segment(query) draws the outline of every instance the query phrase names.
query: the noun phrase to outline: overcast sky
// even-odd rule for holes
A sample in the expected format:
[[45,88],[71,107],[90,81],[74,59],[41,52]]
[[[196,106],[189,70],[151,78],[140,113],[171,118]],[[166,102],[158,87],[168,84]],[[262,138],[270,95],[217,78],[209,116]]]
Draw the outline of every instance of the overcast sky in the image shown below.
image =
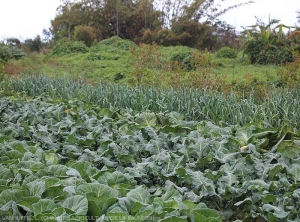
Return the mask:
[[[27,38],[34,38],[37,34],[41,35],[44,28],[48,29],[50,26],[50,21],[55,18],[57,7],[61,4],[60,0],[0,0],[0,39],[4,39],[10,37],[15,37],[23,40]],[[256,0],[253,4],[228,11],[222,18],[228,23],[235,26],[237,30],[241,30],[240,26],[255,25],[255,15],[261,18],[267,23],[269,16],[272,18],[280,19],[282,24],[289,25],[295,25],[297,21],[296,18],[296,10],[300,10],[300,0]],[[223,4],[223,7],[248,1],[246,0],[226,0],[226,4]]]

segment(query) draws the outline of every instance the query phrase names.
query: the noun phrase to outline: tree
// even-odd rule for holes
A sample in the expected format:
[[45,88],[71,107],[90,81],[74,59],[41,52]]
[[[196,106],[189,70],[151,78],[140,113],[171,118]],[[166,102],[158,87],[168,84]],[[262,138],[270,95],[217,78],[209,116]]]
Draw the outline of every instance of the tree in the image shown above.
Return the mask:
[[90,47],[96,38],[96,36],[94,32],[94,29],[88,26],[84,26],[81,25],[77,26],[75,28],[74,34],[75,40],[79,41],[83,41],[84,42],[86,46]]
[[17,38],[10,38],[6,39],[6,45],[14,46],[15,47],[20,49],[21,47],[21,43],[19,39]]
[[80,25],[87,25],[88,23],[88,17],[87,13],[88,9],[84,3],[85,2],[79,2],[63,1],[63,5],[60,5],[57,10],[58,14],[55,18],[55,19],[51,21],[52,27],[52,33],[54,36],[56,40],[66,37],[70,40],[72,39],[72,36],[75,26]]
[[70,39],[84,38],[77,33],[77,37],[74,36],[75,27],[91,27],[89,33],[95,33],[97,41],[111,37],[116,35],[122,38],[133,40],[136,42],[153,40],[165,44],[186,45],[199,48],[211,48],[211,45],[216,45],[218,38],[217,34],[233,36],[231,29],[219,22],[218,17],[231,9],[252,3],[252,1],[235,5],[221,10],[218,4],[213,0],[110,0],[79,0],[75,1],[67,0],[62,0],[63,4],[57,9],[58,14],[52,22],[52,32],[56,40],[66,37]]
[[249,28],[244,31],[247,37],[245,45],[245,53],[249,55],[250,61],[251,63],[266,64],[283,64],[287,62],[291,62],[294,60],[292,52],[291,42],[283,32],[283,28],[288,28],[290,31],[291,26],[287,26],[279,23],[281,20],[273,19],[269,19],[269,23],[265,23],[257,17],[257,22],[255,25],[249,26]]
[[33,39],[27,39],[24,41],[24,45],[32,52],[39,52],[42,47],[42,43],[40,35],[38,35]]
[[176,0],[165,0],[163,1],[159,0],[155,0],[156,7],[162,10],[162,16],[161,18],[164,28],[171,28],[172,30],[172,25],[175,23],[188,20],[192,20],[200,22],[214,23],[217,19],[220,16],[232,9],[243,6],[253,3],[253,1],[249,1],[244,3],[236,4],[224,9],[218,4],[213,0],[184,0],[180,1]]

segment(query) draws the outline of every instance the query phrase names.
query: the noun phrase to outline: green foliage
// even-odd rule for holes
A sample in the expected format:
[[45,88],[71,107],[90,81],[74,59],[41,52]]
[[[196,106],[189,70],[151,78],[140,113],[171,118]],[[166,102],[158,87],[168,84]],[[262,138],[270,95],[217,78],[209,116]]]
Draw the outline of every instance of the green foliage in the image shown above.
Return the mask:
[[287,125],[277,128],[265,128],[259,123],[242,126],[225,125],[221,127],[209,122],[185,121],[178,112],[136,112],[129,109],[124,110],[114,107],[107,109],[87,103],[77,99],[65,102],[41,97],[23,100],[5,97],[0,99],[0,190],[0,212],[2,217],[17,218],[22,215],[34,221],[57,221],[53,218],[69,218],[73,221],[87,221],[92,218],[97,218],[99,222],[105,217],[112,221],[152,221],[188,222],[213,221],[219,222],[264,220],[261,221],[296,221],[299,217],[299,194],[300,169],[299,165],[300,143],[300,131]]
[[272,45],[268,46],[264,44],[265,43],[261,40],[253,40],[249,41],[246,48],[244,52],[249,55],[250,62],[253,64],[255,63],[264,65],[269,64],[284,64],[288,62],[292,62],[294,60],[291,48],[287,46],[280,46]]
[[162,2],[150,0],[141,0],[137,1],[129,0],[123,1],[115,0],[93,1],[63,1],[58,8],[56,17],[51,21],[52,25],[51,29],[56,41],[62,38],[75,39],[85,41],[92,32],[81,28],[82,32],[88,34],[79,36],[76,27],[85,27],[93,30],[97,40],[107,39],[116,35],[122,38],[133,40],[138,43],[152,44],[153,41],[161,45],[168,46],[182,45],[204,50],[206,48],[212,49],[224,44],[224,39],[230,38],[235,35],[232,28],[220,22],[217,18],[231,9],[251,3],[252,1],[231,6],[221,10],[214,10],[220,6],[213,1],[209,0],[175,1],[166,1]]
[[31,52],[39,52],[42,47],[42,41],[40,35],[38,35],[33,39],[26,39],[24,42],[24,47],[28,49]]
[[215,55],[217,56],[215,57],[222,58],[235,58],[237,57],[237,53],[236,50],[231,48],[227,46],[223,47],[219,50],[218,51]]
[[6,77],[4,69],[4,63],[0,58],[0,84],[4,79],[5,81]]
[[187,71],[192,71],[196,69],[196,67],[194,63],[193,64],[194,58],[194,54],[193,56],[192,52],[184,52],[176,54],[171,57],[171,61],[178,62],[182,65],[182,68],[186,68]]
[[111,46],[118,49],[123,50],[129,51],[131,48],[135,48],[136,46],[132,41],[126,40],[121,38],[117,36],[114,36],[103,40],[98,43],[99,46],[105,45],[107,46]]
[[[247,39],[245,47],[245,53],[249,55],[250,61],[251,63],[264,64],[262,65],[269,64],[284,64],[287,62],[291,62],[294,60],[292,50],[293,52],[291,45],[291,41],[284,36],[283,32],[283,28],[291,28],[282,24],[277,25],[275,28],[271,28],[272,25],[277,24],[279,20],[272,19],[267,25],[260,21],[249,30],[244,31],[247,35]],[[256,29],[258,26],[258,30]]]
[[77,53],[86,53],[89,51],[87,47],[83,42],[71,41],[70,41],[66,39],[61,39],[63,40],[58,41],[53,49],[53,50],[49,56],[50,57],[56,56],[60,56]]
[[80,41],[85,43],[85,45],[89,47],[92,46],[92,45],[96,38],[96,36],[94,32],[94,29],[88,26],[83,26],[79,25],[81,26],[76,26],[74,32],[74,36],[77,41]]
[[[178,88],[178,90],[164,89],[152,87],[131,87],[119,85],[109,84],[105,82],[95,85],[85,84],[81,81],[75,81],[70,79],[60,78],[50,78],[45,75],[32,76],[28,75],[20,79],[12,79],[9,84],[10,90],[18,92],[25,92],[31,96],[36,96],[44,94],[54,98],[60,98],[66,100],[79,98],[86,102],[90,102],[104,108],[116,107],[119,108],[130,108],[137,111],[151,110],[157,112],[175,111],[184,114],[185,120],[206,120],[221,124],[223,122],[234,125],[243,125],[247,123],[260,122],[265,126],[281,127],[284,123],[297,127],[300,123],[300,92],[299,87],[292,90],[270,89],[267,94],[259,100],[255,99],[255,91],[248,94],[244,93],[242,97],[233,93],[227,95],[222,92],[219,93],[214,90],[212,91],[194,88]],[[194,81],[195,78],[190,80]]]
[[133,82],[139,85],[144,84],[148,81],[150,76],[150,78],[154,76],[154,70],[160,70],[163,66],[161,59],[162,57],[161,50],[161,46],[160,46],[155,43],[151,44],[153,45],[140,44],[139,47],[133,48],[132,47],[130,51],[131,55],[130,62],[133,67],[133,71],[131,73],[134,79]]
[[287,63],[283,66],[280,67],[277,72],[278,75],[283,84],[287,85],[290,88],[300,84],[300,61],[299,57],[297,57],[294,62]]
[[20,49],[16,47],[15,46],[2,44],[0,42],[0,59],[5,62],[6,62],[11,59],[19,59],[25,56],[24,52]]

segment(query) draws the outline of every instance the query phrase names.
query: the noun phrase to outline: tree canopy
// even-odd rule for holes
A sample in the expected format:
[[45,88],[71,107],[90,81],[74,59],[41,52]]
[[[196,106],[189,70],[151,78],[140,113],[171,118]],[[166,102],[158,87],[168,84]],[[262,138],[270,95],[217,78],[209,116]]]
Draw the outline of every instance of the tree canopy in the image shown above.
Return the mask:
[[217,43],[220,37],[229,36],[233,36],[234,29],[217,18],[231,9],[252,3],[252,1],[236,5],[223,9],[213,0],[184,0],[180,1],[174,0],[81,0],[74,1],[68,0],[62,0],[62,4],[57,8],[57,16],[51,21],[52,27],[52,33],[56,41],[63,38],[74,39],[82,39],[82,33],[89,33],[89,45],[91,40],[98,41],[117,35],[122,38],[129,39],[138,42],[150,43],[154,41],[164,45],[185,45],[198,48],[211,48],[213,44]]

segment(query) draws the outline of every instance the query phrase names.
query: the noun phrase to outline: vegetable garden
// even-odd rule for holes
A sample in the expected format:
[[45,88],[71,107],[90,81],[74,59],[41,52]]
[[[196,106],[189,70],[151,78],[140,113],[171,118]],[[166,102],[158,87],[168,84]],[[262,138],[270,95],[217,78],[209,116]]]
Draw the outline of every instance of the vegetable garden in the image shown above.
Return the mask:
[[[229,222],[252,221],[257,222],[272,221],[299,222],[300,214],[300,113],[299,60],[296,52],[295,60],[289,60],[291,52],[284,54],[289,64],[264,67],[244,64],[246,60],[237,51],[227,47],[222,48],[215,56],[207,51],[203,52],[180,46],[163,48],[156,44],[135,46],[132,42],[113,37],[87,48],[82,42],[59,41],[48,56],[33,54],[29,58],[18,51],[4,45],[1,51],[3,55],[0,76],[0,221],[11,222],[19,221],[76,222],[124,222],[142,221],[147,222]],[[273,58],[283,60],[276,53],[281,51],[272,47],[251,58],[260,58],[261,65]],[[253,38],[247,43],[248,53],[257,51],[255,42],[260,41],[261,36],[254,33]],[[23,66],[24,75],[8,78],[8,70],[17,70]],[[51,75],[29,75],[26,68],[34,73],[46,72]],[[25,65],[34,61],[35,67]],[[275,69],[279,78],[274,77]],[[226,76],[229,72],[231,83]],[[278,64],[272,60],[269,64]],[[294,43],[287,41],[294,47]]]
[[[173,91],[157,91],[153,88],[142,92],[137,88],[130,90],[125,88],[109,86],[100,91],[104,85],[98,87],[71,81],[29,77],[21,80],[12,80],[9,85],[11,90],[27,93],[17,98],[3,96],[0,101],[0,216],[2,221],[127,221],[195,222],[240,221],[299,221],[300,173],[300,157],[299,104],[299,91],[278,93],[269,102],[263,101],[256,103],[250,98],[240,98],[201,91],[181,92],[181,98]],[[185,108],[176,110],[176,103],[184,105],[185,101],[195,101]],[[228,121],[237,109],[240,114],[235,117],[242,121]],[[226,115],[220,115],[220,110],[230,111],[230,105],[239,103]],[[126,89],[129,94],[118,100],[116,95],[122,96]],[[179,98],[174,104],[172,98]],[[37,96],[43,92],[43,96]]]

